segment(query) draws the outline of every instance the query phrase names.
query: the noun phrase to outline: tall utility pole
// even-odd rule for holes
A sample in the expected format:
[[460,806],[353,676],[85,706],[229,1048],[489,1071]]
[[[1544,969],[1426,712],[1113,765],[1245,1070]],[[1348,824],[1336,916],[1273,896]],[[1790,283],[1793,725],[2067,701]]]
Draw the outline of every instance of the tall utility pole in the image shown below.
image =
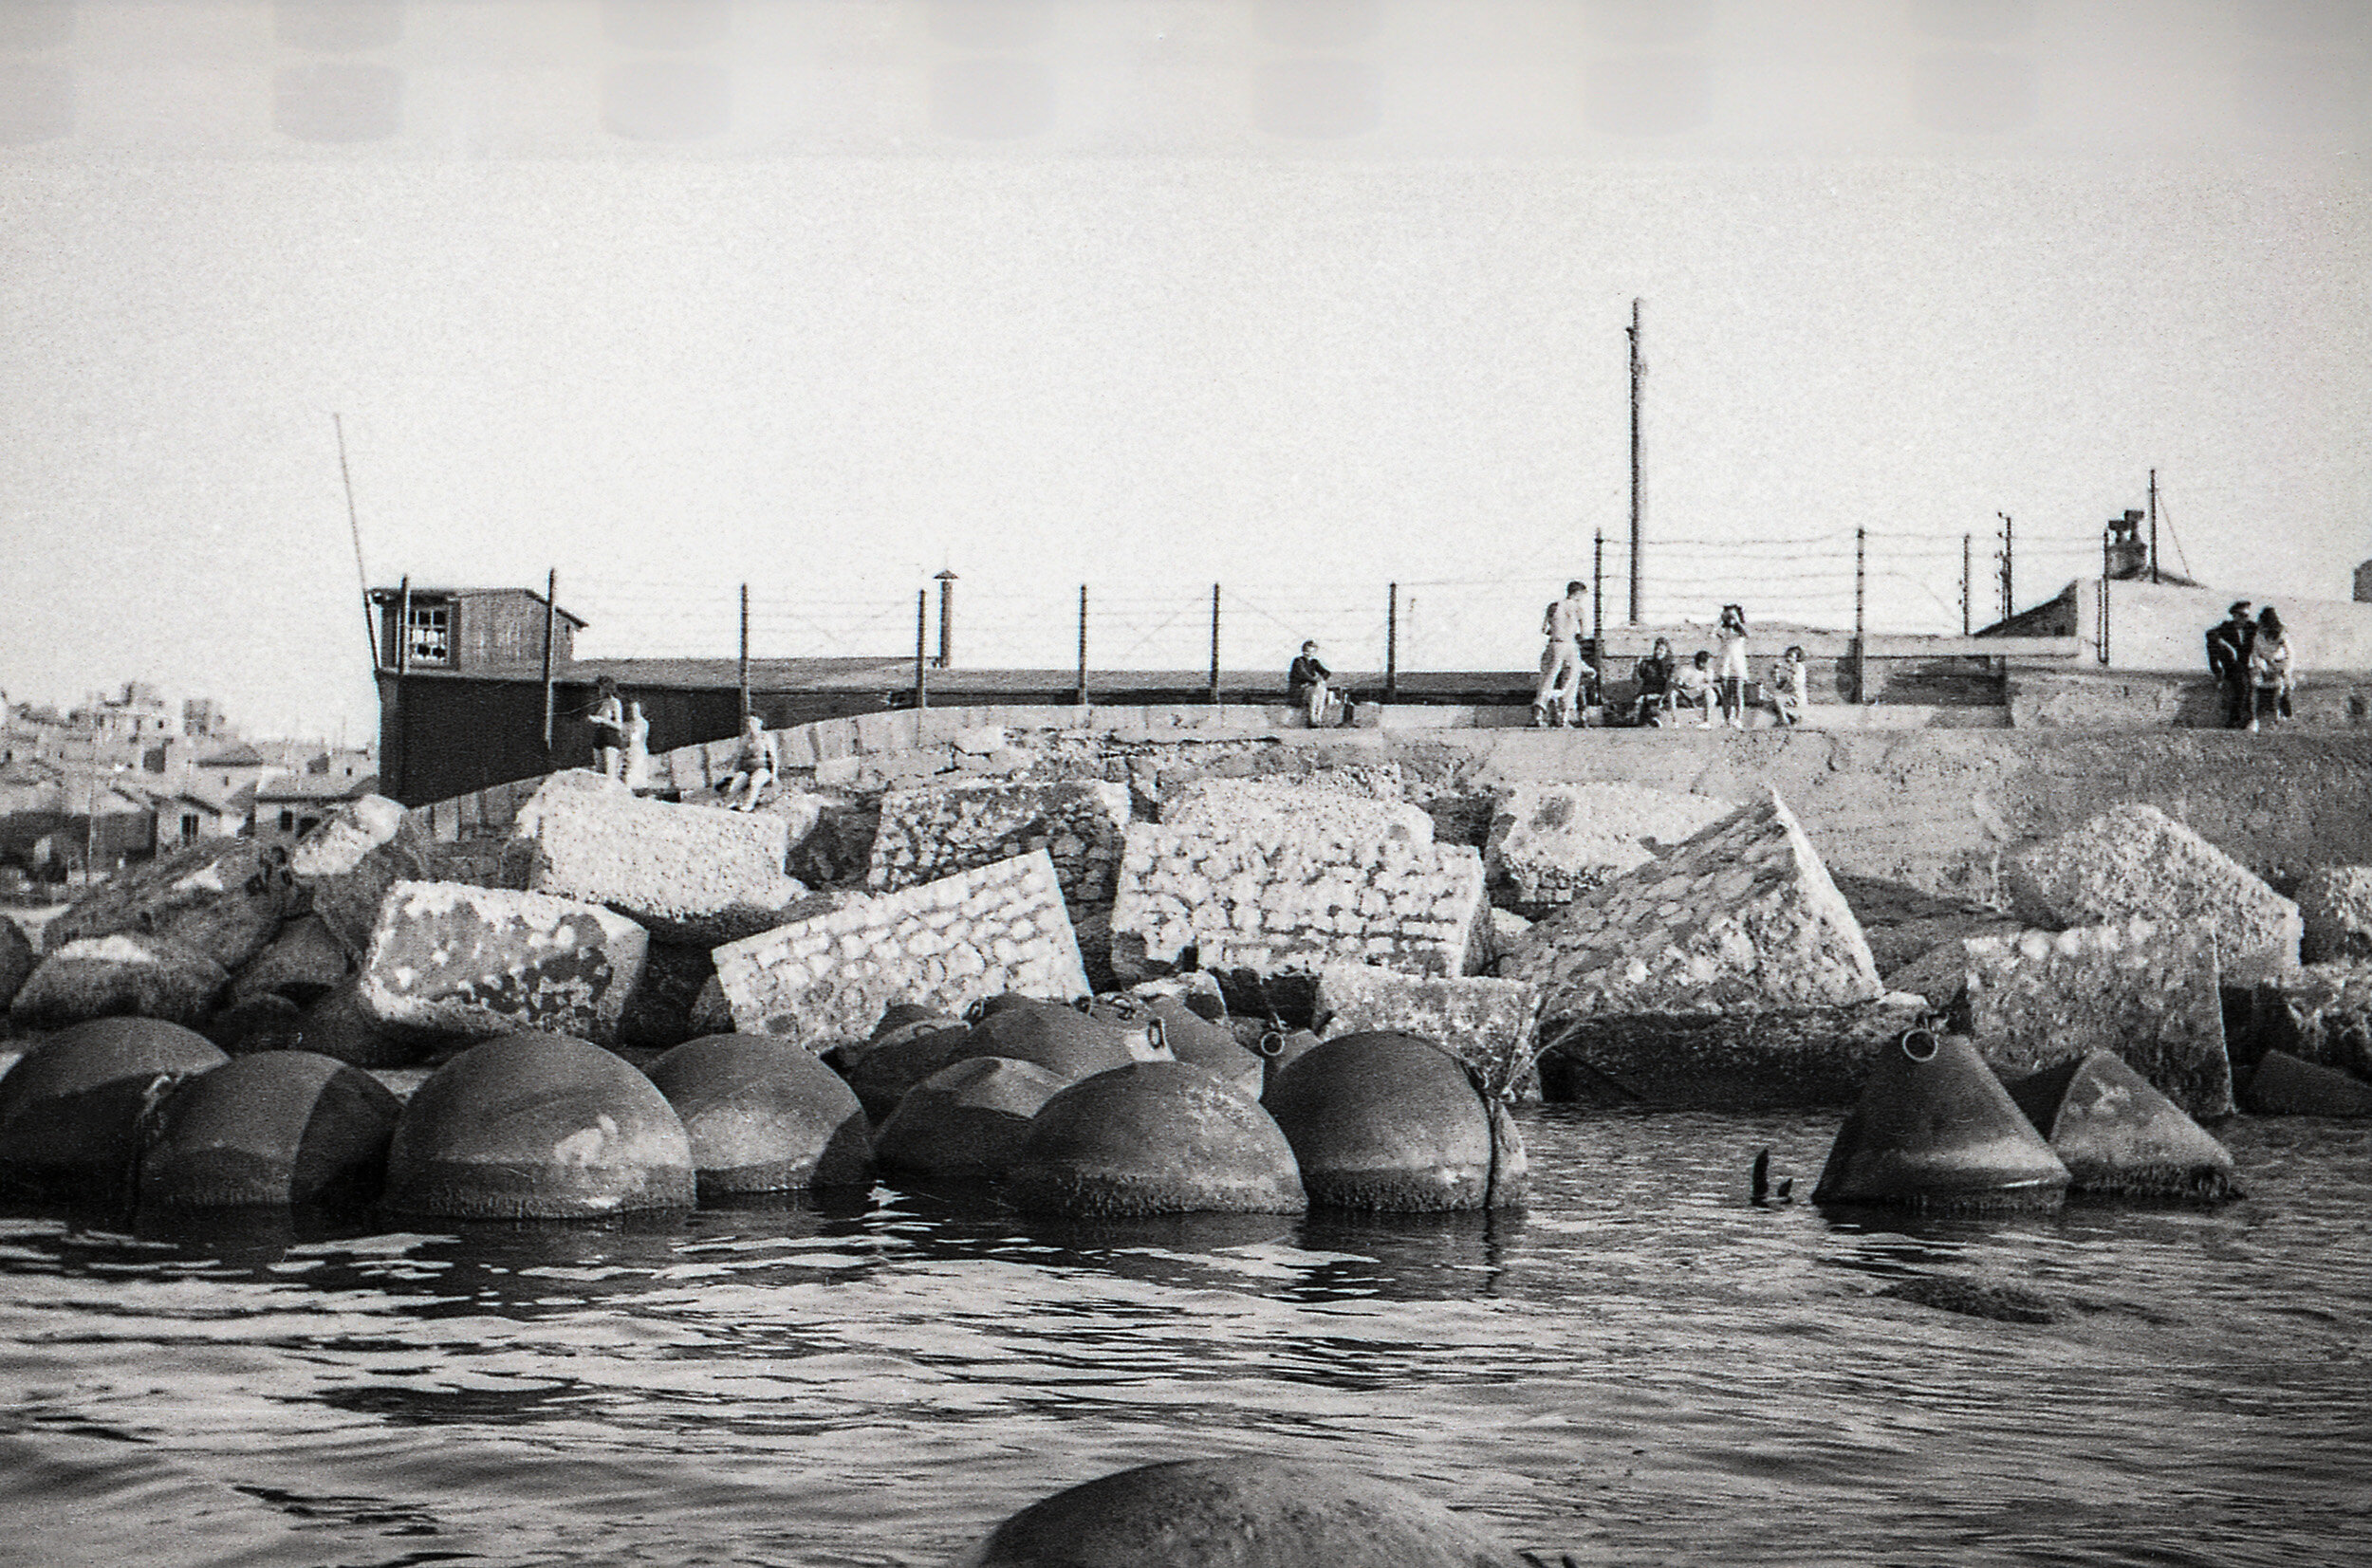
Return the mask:
[[1963,623],[1962,635],[1965,638],[1972,633],[1972,599],[1973,595],[1972,563],[1972,535],[1963,533],[1963,569],[1961,581],[1960,603]]
[[2148,504],[2149,530],[2149,554],[2152,584],[2159,583],[2158,544],[2158,494],[2156,481],[2156,471],[2154,468],[2149,470]]
[[940,587],[937,664],[942,670],[952,666],[952,604],[953,585],[959,579],[951,569],[944,569],[935,577]]
[[341,415],[333,412],[333,422],[339,452],[342,476],[349,516],[350,530],[362,597],[362,606],[374,671],[380,666],[375,609],[371,602],[368,577],[363,562],[363,555],[348,465]]
[[2014,613],[2013,542],[2013,520],[2008,513],[1997,511],[1996,515],[2003,521],[2002,546],[1999,557],[2000,618],[2007,621]]
[[1629,574],[1627,621],[1635,626],[1641,620],[1641,537],[1643,507],[1641,453],[1641,388],[1644,367],[1640,353],[1640,299],[1634,297],[1632,322],[1628,329],[1630,383],[1630,463],[1631,474]]

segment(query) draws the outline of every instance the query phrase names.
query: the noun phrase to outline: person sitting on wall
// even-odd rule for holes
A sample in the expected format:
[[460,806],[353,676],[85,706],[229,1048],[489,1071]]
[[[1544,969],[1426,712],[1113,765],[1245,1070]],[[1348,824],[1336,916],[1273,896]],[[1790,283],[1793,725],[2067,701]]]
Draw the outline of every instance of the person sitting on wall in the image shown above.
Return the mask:
[[2270,605],[2259,615],[2249,656],[2249,673],[2253,690],[2252,709],[2246,729],[2252,733],[2259,730],[2261,718],[2270,712],[2277,723],[2292,717],[2291,698],[2296,662],[2295,650],[2275,609]]
[[1288,701],[1306,711],[1310,728],[1318,728],[1327,724],[1335,701],[1329,686],[1331,672],[1318,657],[1318,642],[1309,639],[1302,645],[1300,655],[1291,663],[1288,673]]
[[732,772],[720,789],[726,807],[746,812],[756,809],[762,791],[773,782],[777,771],[777,759],[773,743],[758,714],[746,715],[740,747]]
[[606,674],[597,677],[594,705],[588,715],[592,726],[595,749],[595,768],[605,777],[616,779],[621,775],[625,741],[625,714],[615,680]]
[[1802,711],[1807,702],[1806,655],[1801,645],[1791,645],[1786,649],[1782,658],[1771,666],[1769,700],[1782,729],[1791,728],[1800,723]]
[[1639,691],[1633,716],[1634,725],[1659,727],[1663,717],[1672,712],[1672,687],[1677,669],[1668,639],[1659,636],[1655,640],[1650,654],[1636,663],[1633,673]]
[[1695,653],[1692,664],[1679,668],[1673,679],[1671,706],[1676,714],[1679,710],[1693,706],[1698,708],[1703,716],[1699,728],[1713,728],[1713,713],[1715,687],[1709,650],[1699,649]]
[[2252,686],[2250,674],[2250,655],[2258,628],[2251,617],[2251,602],[2243,600],[2231,604],[2226,620],[2211,628],[2206,635],[2206,653],[2210,673],[2218,680],[2226,728],[2238,728],[2250,722]]

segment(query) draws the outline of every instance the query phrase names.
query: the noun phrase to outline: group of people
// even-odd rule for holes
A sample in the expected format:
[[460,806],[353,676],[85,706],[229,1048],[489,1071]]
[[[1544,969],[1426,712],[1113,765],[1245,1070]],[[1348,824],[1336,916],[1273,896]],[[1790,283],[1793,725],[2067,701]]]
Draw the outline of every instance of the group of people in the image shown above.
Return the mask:
[[2229,606],[2227,618],[2206,633],[2208,666],[2223,690],[2225,725],[2256,732],[2269,715],[2277,723],[2293,718],[2292,695],[2298,661],[2295,647],[2276,610],[2270,605],[2252,619],[2252,603],[2242,600]]
[[[1633,725],[1658,727],[1687,707],[1700,710],[1700,728],[1714,728],[1716,708],[1729,727],[1745,729],[1750,633],[1742,606],[1733,603],[1723,606],[1714,637],[1715,649],[1696,649],[1689,665],[1677,665],[1668,639],[1658,636],[1649,655],[1633,665],[1638,695],[1628,714]],[[1533,728],[1568,727],[1575,722],[1579,707],[1598,691],[1600,673],[1584,656],[1583,631],[1586,588],[1579,581],[1567,582],[1566,595],[1547,607],[1543,621],[1542,678],[1532,704]],[[1764,699],[1783,729],[1797,724],[1807,700],[1806,655],[1802,646],[1790,646],[1770,670]]]
[[[597,676],[594,705],[586,714],[594,734],[595,770],[638,791],[649,786],[649,724],[639,702],[624,702],[612,676]],[[746,714],[733,771],[719,789],[726,806],[745,812],[756,809],[762,791],[773,783],[779,766],[775,746],[759,714]]]

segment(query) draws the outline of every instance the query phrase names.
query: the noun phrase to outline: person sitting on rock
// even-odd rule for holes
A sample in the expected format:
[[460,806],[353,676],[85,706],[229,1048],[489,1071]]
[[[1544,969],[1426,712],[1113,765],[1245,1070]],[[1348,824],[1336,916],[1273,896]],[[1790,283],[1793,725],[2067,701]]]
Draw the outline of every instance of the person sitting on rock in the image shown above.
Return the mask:
[[1633,724],[1653,727],[1660,724],[1662,717],[1672,712],[1672,683],[1677,671],[1669,640],[1659,636],[1655,639],[1650,655],[1638,661],[1633,673],[1638,688],[1637,703],[1633,714]]
[[773,743],[758,714],[746,715],[735,769],[721,788],[724,803],[731,809],[752,812],[758,804],[762,791],[773,783],[777,769],[777,759]]
[[1306,711],[1311,729],[1325,725],[1333,699],[1329,686],[1331,672],[1318,657],[1318,642],[1309,639],[1302,645],[1300,655],[1291,663],[1288,673],[1288,701]]
[[1698,708],[1702,715],[1699,728],[1713,729],[1713,710],[1715,688],[1710,651],[1701,648],[1695,653],[1691,665],[1681,667],[1673,677],[1671,705],[1675,712],[1690,706]]
[[1782,658],[1771,666],[1769,700],[1781,728],[1791,728],[1800,723],[1802,711],[1807,703],[1806,654],[1801,645],[1791,645],[1786,649]]

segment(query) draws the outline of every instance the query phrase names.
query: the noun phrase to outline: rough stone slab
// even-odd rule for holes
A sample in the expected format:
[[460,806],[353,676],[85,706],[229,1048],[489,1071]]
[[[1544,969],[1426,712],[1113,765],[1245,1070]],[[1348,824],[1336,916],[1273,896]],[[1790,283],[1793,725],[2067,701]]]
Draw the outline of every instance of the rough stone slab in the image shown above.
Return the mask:
[[1775,792],[1699,833],[1673,853],[1603,885],[1532,928],[1516,950],[1500,961],[1501,976],[1542,986],[1545,1014],[1552,1020],[1625,1014],[1685,1015],[1767,1008],[1838,1007],[1877,1000],[1884,991],[1862,932],[1808,839]]
[[2372,1083],[2372,966],[2358,964],[2310,964],[2277,986],[2259,987],[2254,1002],[2258,1038],[2262,1044],[2315,1065],[2333,1068]]
[[864,1038],[891,1005],[904,1002],[956,1015],[975,1000],[1008,992],[1066,1000],[1088,993],[1088,986],[1052,861],[1042,850],[927,884],[882,895],[838,895],[820,912],[713,951],[718,983],[738,1031],[780,1034],[818,1051],[838,1041]]
[[2030,925],[2059,929],[2140,917],[2152,920],[2206,920],[2215,931],[2224,983],[2242,986],[2277,978],[2298,967],[2303,926],[2298,907],[2194,831],[2152,805],[2123,804],[2100,814],[2072,831],[2019,848],[2007,859],[2001,876],[2017,915]]
[[2296,899],[2302,922],[2301,958],[2307,964],[2372,958],[2372,866],[2326,866],[2310,871],[2299,883]]
[[97,1018],[121,1016],[152,1018],[194,1027],[205,1021],[229,982],[229,974],[206,954],[171,939],[139,932],[120,932],[67,942],[49,950],[18,989],[9,1006],[10,1022],[31,1029],[58,1029]]
[[396,881],[430,879],[435,845],[414,818],[393,800],[374,795],[343,805],[290,850],[289,872],[308,895],[311,908],[348,954],[358,958],[365,949],[386,889]]
[[2204,922],[2132,920],[2055,932],[2031,930],[2012,935],[1971,937],[1943,945],[1896,979],[1950,1015],[1955,1030],[1967,1034],[1980,1054],[2004,1079],[2020,1079],[2103,1049],[2116,1056],[2195,1117],[2223,1116],[2233,1110],[2231,1066],[2224,1031],[2214,932]]
[[614,1041],[620,1014],[644,966],[649,937],[640,926],[604,908],[537,893],[480,888],[456,882],[397,882],[385,896],[362,968],[359,996],[364,1008],[381,1023],[481,1039],[535,1029],[608,1043]]
[[285,918],[302,912],[303,901],[289,871],[286,851],[238,838],[208,840],[112,877],[50,921],[45,932],[45,948],[52,952],[74,941],[129,931],[167,938],[206,956],[229,972],[242,967],[272,941]]
[[1560,1021],[1543,1027],[1547,1045],[1538,1066],[1545,1098],[1616,1105],[1742,1112],[1791,1107],[1853,1105],[1876,1060],[1927,1015],[1922,998],[1893,992],[1875,1001],[1841,1006],[1741,1010],[1719,1013],[1609,1015]]
[[1187,949],[1196,950],[1198,968],[1266,972],[1335,961],[1376,962],[1406,972],[1456,975],[1478,969],[1491,947],[1480,855],[1471,848],[1353,835],[1329,826],[1268,820],[1238,830],[1138,823],[1128,829],[1112,918],[1112,967],[1124,983],[1182,968]]
[[1418,846],[1435,841],[1433,818],[1399,797],[1396,769],[1389,794],[1376,793],[1385,787],[1379,780],[1336,770],[1253,778],[1205,778],[1179,786],[1161,801],[1160,822],[1182,831],[1211,833],[1254,830],[1262,823],[1282,824],[1292,831],[1378,841],[1393,839]]
[[523,810],[514,828],[510,853],[526,862],[528,890],[613,909],[667,939],[713,946],[769,929],[808,889],[783,872],[789,842],[787,819],[769,814],[673,804],[636,798],[621,788],[539,795]]
[[1365,964],[1325,965],[1319,973],[1317,1010],[1331,1015],[1327,1027],[1331,1037],[1368,1031],[1396,1031],[1416,1035],[1447,1046],[1481,1074],[1493,1090],[1510,1088],[1528,1075],[1540,1012],[1540,989],[1530,983],[1485,978],[1411,976]]
[[1495,901],[1529,914],[1543,914],[1648,863],[1736,810],[1736,802],[1615,782],[1525,785],[1510,789],[1495,802],[1490,825],[1486,862]]
[[1074,919],[1109,906],[1132,803],[1126,784],[1082,781],[1046,783],[974,783],[890,791],[883,797],[866,877],[867,888],[881,893],[916,886],[1039,850],[1048,855]]

